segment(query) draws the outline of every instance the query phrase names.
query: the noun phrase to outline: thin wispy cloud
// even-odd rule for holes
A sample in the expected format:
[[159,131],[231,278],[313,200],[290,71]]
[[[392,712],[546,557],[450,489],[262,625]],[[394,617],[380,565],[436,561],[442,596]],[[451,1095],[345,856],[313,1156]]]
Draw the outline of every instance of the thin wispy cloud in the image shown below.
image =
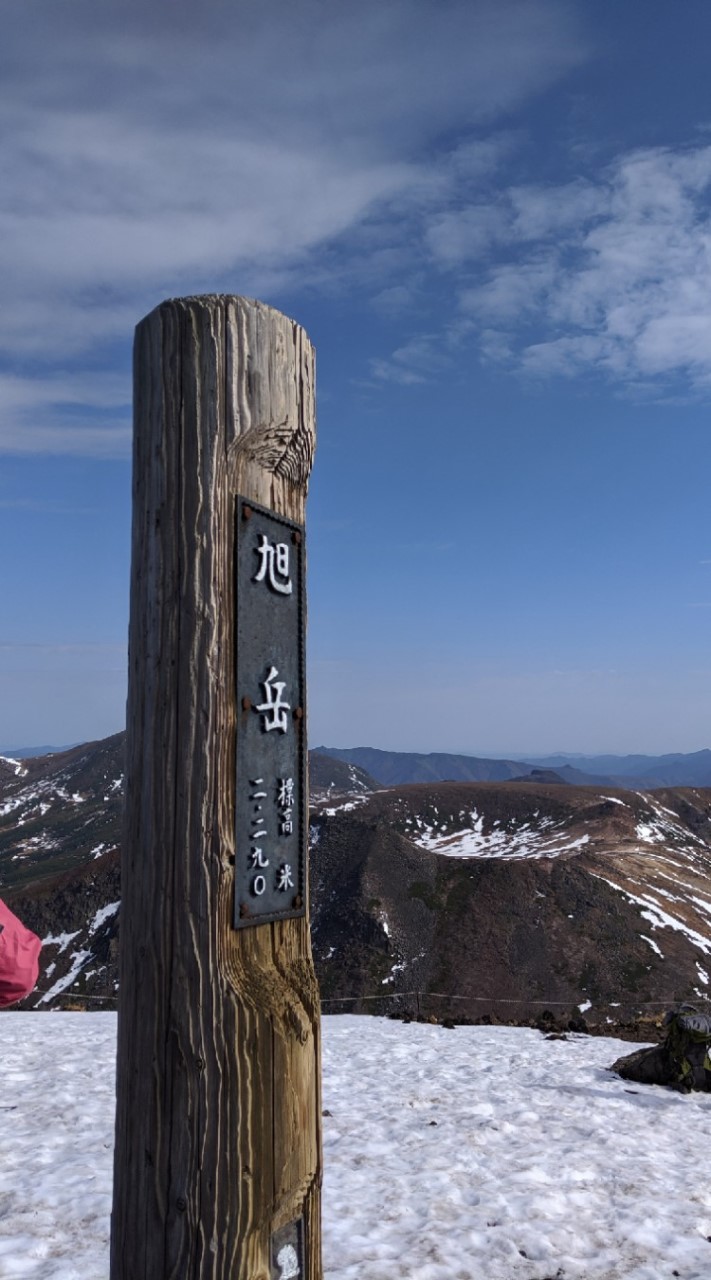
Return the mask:
[[76,642],[52,643],[0,641],[0,653],[21,653],[29,651],[40,652],[50,654],[74,654],[97,653],[124,654],[126,648],[125,644],[94,642]]
[[37,499],[26,498],[8,499],[0,497],[0,510],[23,512],[33,512],[43,516],[56,515],[71,517],[88,515],[93,516],[100,513],[100,507],[80,506],[71,506],[63,503]]
[[124,457],[130,447],[131,431],[130,383],[115,373],[76,372],[62,375],[43,376],[38,370],[32,378],[0,373],[0,452],[21,454],[46,453],[62,454],[85,453],[107,458]]
[[430,376],[438,373],[449,363],[441,340],[438,335],[423,334],[412,339],[394,351],[389,359],[374,358],[371,362],[371,373],[376,380],[399,383],[403,385],[414,385],[423,383]]

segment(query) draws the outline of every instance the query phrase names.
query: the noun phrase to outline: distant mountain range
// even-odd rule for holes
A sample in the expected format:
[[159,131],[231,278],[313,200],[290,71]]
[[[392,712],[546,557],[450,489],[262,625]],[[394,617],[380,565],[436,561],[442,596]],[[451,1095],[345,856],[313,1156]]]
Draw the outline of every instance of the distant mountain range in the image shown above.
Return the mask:
[[635,755],[620,756],[610,755],[593,756],[556,754],[532,759],[536,766],[558,769],[562,766],[568,766],[587,774],[606,775],[621,779],[627,779],[636,786],[711,786],[711,750],[705,749],[692,753],[672,753],[659,756]]
[[[540,781],[545,780],[544,773],[548,773],[548,780],[565,782],[575,785],[615,785],[637,790],[671,786],[711,786],[711,750],[705,749],[691,753],[670,753],[657,756],[638,754],[621,755],[605,754],[592,756],[579,753],[559,753],[516,760],[449,753],[418,753],[387,751],[370,747],[341,748],[321,746],[312,748],[311,755],[328,756],[364,770],[380,784],[388,786],[413,782],[442,781],[491,781],[520,780],[531,775]],[[0,748],[0,757],[22,760],[62,754],[81,744],[61,746]],[[347,775],[338,775],[339,787]],[[124,735],[118,734],[112,737],[120,740]]]
[[341,748],[320,746],[313,749],[317,754],[330,756],[363,769],[382,785],[395,786],[410,783],[450,781],[493,781],[520,780],[532,775],[535,782],[539,770],[554,770],[559,781],[574,785],[613,786],[636,790],[670,787],[711,787],[711,750],[707,749],[693,753],[656,756],[633,755],[627,756],[604,755],[600,756],[555,755],[524,761],[493,759],[446,753],[426,753],[390,752],[369,747]]

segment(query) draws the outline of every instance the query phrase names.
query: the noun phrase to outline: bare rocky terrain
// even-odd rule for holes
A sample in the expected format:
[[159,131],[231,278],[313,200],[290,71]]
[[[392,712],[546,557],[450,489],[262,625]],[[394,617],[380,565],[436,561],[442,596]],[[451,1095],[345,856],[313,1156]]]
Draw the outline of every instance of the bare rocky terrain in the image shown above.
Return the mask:
[[[656,1015],[678,999],[707,1002],[711,969],[711,788],[670,788],[648,791],[549,782],[543,772],[533,781],[427,783],[382,787],[354,763],[316,755],[311,760],[312,919],[315,958],[325,1009],[510,1021],[581,1016],[603,1028]],[[124,737],[118,736],[46,757],[16,761],[0,760],[0,893],[43,941],[41,982],[26,1007],[110,1007],[115,1002],[120,911],[120,852]]]
[[670,789],[649,793],[528,783],[410,785],[317,807],[312,820],[315,954],[324,999],[401,991],[430,992],[426,1010],[460,1018],[492,1015],[508,1021],[578,1009],[603,1025],[661,1010],[678,1000],[707,1001],[711,968],[711,790]]
[[117,935],[120,894],[120,847],[123,805],[124,757],[124,733],[47,756],[16,760],[0,759],[0,895],[43,940],[39,988],[24,1003],[24,1007],[66,1007],[70,998],[92,999],[91,1007],[111,1007],[115,1000],[118,950]]

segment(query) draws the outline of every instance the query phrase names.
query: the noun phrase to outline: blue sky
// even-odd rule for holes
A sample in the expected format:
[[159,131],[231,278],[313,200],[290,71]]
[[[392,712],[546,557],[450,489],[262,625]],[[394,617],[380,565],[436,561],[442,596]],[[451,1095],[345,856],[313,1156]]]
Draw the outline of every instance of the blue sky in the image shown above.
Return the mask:
[[0,747],[80,741],[117,731],[124,721],[130,505],[130,363],[133,326],[163,297],[213,291],[257,296],[300,320],[318,349],[319,443],[308,506],[310,743],[521,756],[552,751],[693,751],[711,745],[711,535],[708,511],[708,408],[711,391],[711,104],[708,91],[711,13],[707,0],[673,6],[630,0],[423,0],[184,2],[31,0],[7,8],[0,59],[3,126],[0,258],[0,504],[2,623],[0,630]]

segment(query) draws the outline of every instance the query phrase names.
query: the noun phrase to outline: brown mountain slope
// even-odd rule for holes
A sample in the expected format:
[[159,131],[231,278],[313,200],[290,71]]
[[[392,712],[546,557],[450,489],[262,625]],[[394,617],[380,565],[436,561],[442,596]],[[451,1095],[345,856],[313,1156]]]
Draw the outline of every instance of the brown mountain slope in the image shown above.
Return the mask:
[[55,877],[119,847],[123,809],[123,786],[125,737],[123,733],[98,742],[85,744],[57,754],[12,762],[0,757],[0,892],[4,895],[24,885],[30,885],[45,876]]
[[[324,997],[385,994],[416,989],[467,998],[458,1003],[461,1012],[532,1013],[539,1004],[567,1008],[588,1004],[591,1016],[616,1017],[614,1011],[685,998],[706,1000],[711,968],[711,791],[684,790],[648,794],[565,786],[502,783],[418,785],[380,791],[353,810],[333,807],[313,820],[314,940]],[[418,920],[411,915],[413,902],[419,904]]]

